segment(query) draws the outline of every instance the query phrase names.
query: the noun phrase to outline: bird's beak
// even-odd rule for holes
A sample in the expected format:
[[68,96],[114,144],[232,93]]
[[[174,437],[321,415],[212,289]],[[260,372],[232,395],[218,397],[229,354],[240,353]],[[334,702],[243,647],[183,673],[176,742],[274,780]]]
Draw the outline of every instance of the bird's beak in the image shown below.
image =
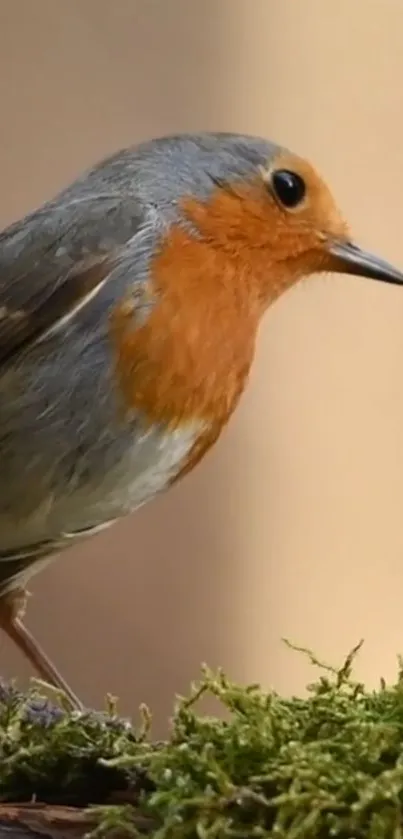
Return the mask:
[[361,249],[353,243],[348,241],[327,241],[326,250],[330,258],[328,263],[329,268],[332,272],[341,273],[366,277],[393,284],[403,284],[403,273],[389,263],[374,255]]

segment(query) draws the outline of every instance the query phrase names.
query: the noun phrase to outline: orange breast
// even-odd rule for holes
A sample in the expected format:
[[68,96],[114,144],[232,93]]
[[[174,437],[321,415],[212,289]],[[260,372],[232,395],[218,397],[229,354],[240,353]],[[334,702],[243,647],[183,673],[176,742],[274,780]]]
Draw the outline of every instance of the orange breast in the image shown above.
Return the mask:
[[191,451],[180,474],[190,470],[214,442],[233,411],[244,388],[253,358],[258,319],[257,306],[253,306],[244,288],[248,281],[245,269],[205,242],[198,240],[179,227],[174,227],[153,260],[150,283],[156,300],[145,323],[135,328],[130,307],[127,303],[116,307],[111,318],[111,336],[115,348],[117,376],[127,409],[135,409],[148,425],[161,423],[172,429],[201,420],[205,430]]

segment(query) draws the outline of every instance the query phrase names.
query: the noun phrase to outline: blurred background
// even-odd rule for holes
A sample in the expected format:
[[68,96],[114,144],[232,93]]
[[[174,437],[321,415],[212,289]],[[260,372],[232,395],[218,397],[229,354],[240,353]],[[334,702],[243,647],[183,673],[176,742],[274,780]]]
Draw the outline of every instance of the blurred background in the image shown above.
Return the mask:
[[[100,706],[107,691],[119,695],[121,712],[132,714],[143,699],[153,707],[157,731],[164,732],[175,692],[184,692],[203,661],[224,667],[232,678],[271,685],[284,693],[301,692],[313,675],[307,660],[283,646],[282,636],[314,648],[317,654],[337,665],[360,638],[365,639],[356,674],[370,684],[395,675],[397,654],[403,647],[403,292],[368,280],[340,277],[314,278],[285,295],[269,312],[263,327],[249,391],[224,437],[198,470],[165,496],[113,529],[69,553],[33,581],[27,622],[84,702]],[[192,130],[227,130],[265,135],[310,158],[328,180],[359,241],[403,268],[403,54],[401,48],[403,6],[399,0],[304,0],[114,0],[0,0],[0,222],[4,226],[51,196],[86,167],[120,147],[158,134]],[[32,672],[4,637],[0,638],[0,673],[25,683]]]

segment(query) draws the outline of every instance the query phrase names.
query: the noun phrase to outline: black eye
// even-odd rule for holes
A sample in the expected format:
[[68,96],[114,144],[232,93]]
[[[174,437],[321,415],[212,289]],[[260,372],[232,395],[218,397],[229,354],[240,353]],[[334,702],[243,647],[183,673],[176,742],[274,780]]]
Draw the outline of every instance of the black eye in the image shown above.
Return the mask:
[[273,172],[271,179],[271,183],[278,200],[287,208],[295,208],[303,201],[306,191],[306,186],[304,181],[300,175],[294,172],[287,170],[278,170]]

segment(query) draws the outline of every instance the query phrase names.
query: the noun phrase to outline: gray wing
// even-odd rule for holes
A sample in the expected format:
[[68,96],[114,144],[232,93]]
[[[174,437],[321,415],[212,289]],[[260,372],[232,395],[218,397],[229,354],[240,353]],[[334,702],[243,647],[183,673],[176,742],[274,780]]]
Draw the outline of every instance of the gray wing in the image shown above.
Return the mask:
[[101,195],[67,198],[63,195],[5,229],[0,235],[0,366],[6,366],[25,348],[56,329],[59,324],[69,319],[92,299],[108,280],[113,258],[126,243],[137,233],[144,223],[145,214],[133,195]]
[[[109,279],[119,253],[129,241],[144,229],[146,214],[134,195],[103,195],[68,197],[62,195],[4,230],[0,234],[0,371],[4,371],[20,353],[70,319],[91,300]],[[71,544],[72,538],[62,537],[58,540],[45,540],[20,548],[0,551],[0,595],[36,560],[47,556]]]

